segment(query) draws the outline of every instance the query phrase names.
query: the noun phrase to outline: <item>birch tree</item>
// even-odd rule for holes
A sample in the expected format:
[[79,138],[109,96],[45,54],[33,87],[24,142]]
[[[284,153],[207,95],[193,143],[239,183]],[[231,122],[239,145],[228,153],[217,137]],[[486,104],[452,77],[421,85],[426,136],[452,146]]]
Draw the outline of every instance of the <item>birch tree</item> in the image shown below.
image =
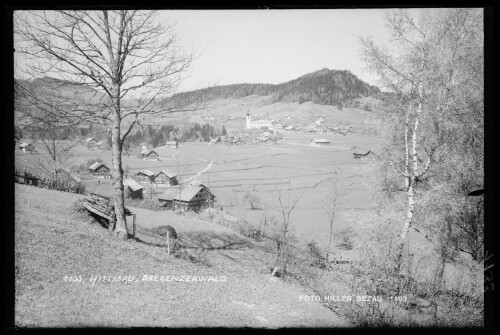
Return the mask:
[[14,14],[16,51],[25,63],[25,75],[35,78],[44,76],[54,78],[66,83],[92,89],[94,93],[90,95],[75,97],[75,103],[65,116],[64,120],[73,122],[80,121],[104,125],[112,134],[112,161],[116,223],[115,233],[123,239],[127,239],[127,230],[124,209],[124,197],[122,155],[123,143],[134,127],[141,124],[145,117],[161,113],[189,111],[196,108],[197,96],[190,101],[175,99],[164,99],[173,93],[193,60],[193,54],[184,54],[178,44],[173,26],[159,22],[158,12],[152,11],[122,10],[115,11],[101,10],[103,11],[19,11]]
[[[445,130],[446,119],[453,110],[456,101],[458,74],[455,67],[460,55],[457,51],[462,47],[463,39],[459,39],[450,44],[450,31],[456,32],[465,28],[456,24],[439,25],[437,20],[431,20],[432,17],[441,16],[443,12],[421,10],[418,18],[405,9],[387,13],[387,26],[392,34],[392,51],[377,45],[369,38],[361,38],[364,59],[370,70],[379,75],[383,87],[390,92],[387,96],[384,112],[393,125],[392,142],[392,150],[387,150],[384,157],[388,165],[392,167],[404,182],[404,191],[406,195],[406,215],[401,228],[400,242],[396,257],[396,271],[399,272],[402,264],[403,249],[407,241],[408,234],[414,223],[417,204],[417,193],[428,177],[438,158],[443,155],[449,135]],[[456,19],[465,17],[457,14]]]

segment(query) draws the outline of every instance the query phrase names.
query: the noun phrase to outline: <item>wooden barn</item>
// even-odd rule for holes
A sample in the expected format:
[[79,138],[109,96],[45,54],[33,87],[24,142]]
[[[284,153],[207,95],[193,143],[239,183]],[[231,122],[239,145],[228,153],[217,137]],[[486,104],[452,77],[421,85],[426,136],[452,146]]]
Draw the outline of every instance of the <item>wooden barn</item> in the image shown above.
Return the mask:
[[148,159],[157,160],[159,159],[159,155],[154,150],[144,149],[146,150],[142,150],[138,156],[143,159]]
[[132,179],[124,179],[123,183],[125,190],[125,195],[127,198],[134,199],[142,199],[143,197],[143,187],[136,181]]
[[166,184],[171,186],[178,185],[178,178],[177,174],[167,170],[163,170],[159,172],[154,176],[154,182],[158,184]]
[[90,173],[93,176],[104,178],[111,178],[110,171],[110,170],[105,164],[97,162],[96,162],[89,167]]
[[136,179],[141,182],[151,183],[154,181],[155,177],[155,173],[149,170],[141,170],[134,175],[135,179]]
[[208,188],[203,185],[196,186],[188,186],[180,189],[177,187],[172,187],[166,190],[163,194],[158,197],[158,199],[162,207],[166,210],[170,209],[184,211],[193,211],[197,212],[205,208],[212,207],[214,202],[215,197]]
[[330,140],[326,139],[312,139],[311,141],[311,145],[316,145],[325,146],[330,145]]
[[19,148],[24,152],[30,152],[34,151],[34,146],[30,143],[23,143],[19,145]]

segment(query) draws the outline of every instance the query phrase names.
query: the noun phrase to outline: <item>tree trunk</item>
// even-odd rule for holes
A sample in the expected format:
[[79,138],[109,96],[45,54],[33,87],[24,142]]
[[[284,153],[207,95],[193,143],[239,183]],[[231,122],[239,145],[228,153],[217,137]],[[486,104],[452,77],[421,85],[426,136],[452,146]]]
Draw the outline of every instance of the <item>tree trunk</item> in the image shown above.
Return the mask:
[[124,240],[127,239],[127,228],[124,207],[124,194],[123,177],[122,160],[121,162],[122,149],[120,141],[120,125],[118,116],[117,115],[113,125],[112,134],[113,139],[112,144],[113,177],[114,193],[114,200],[116,220],[115,233],[117,235]]
[[411,180],[407,192],[408,206],[406,218],[404,226],[401,235],[401,239],[400,243],[397,248],[396,261],[396,273],[400,274],[399,273],[401,268],[403,251],[407,240],[407,235],[412,224],[413,220],[414,210],[415,206],[414,201],[414,180]]

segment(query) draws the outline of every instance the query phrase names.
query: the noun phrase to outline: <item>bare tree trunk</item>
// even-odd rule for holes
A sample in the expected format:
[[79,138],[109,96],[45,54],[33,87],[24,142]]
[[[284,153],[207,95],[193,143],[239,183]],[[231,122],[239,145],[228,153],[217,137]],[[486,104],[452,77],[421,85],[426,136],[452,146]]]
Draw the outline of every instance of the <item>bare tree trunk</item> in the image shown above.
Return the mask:
[[124,207],[124,194],[122,161],[121,160],[122,150],[120,138],[120,129],[119,116],[115,115],[116,119],[112,131],[113,140],[112,145],[113,176],[114,194],[114,198],[116,221],[115,233],[122,239],[127,239],[127,228]]

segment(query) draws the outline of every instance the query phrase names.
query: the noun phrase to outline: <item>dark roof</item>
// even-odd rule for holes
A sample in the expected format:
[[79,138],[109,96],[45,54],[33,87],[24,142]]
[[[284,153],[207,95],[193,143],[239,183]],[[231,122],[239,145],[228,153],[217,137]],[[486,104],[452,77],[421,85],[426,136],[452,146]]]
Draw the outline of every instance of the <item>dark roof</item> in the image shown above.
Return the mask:
[[148,156],[154,153],[154,154],[159,155],[153,150],[145,149],[141,151],[140,154],[146,156]]
[[149,177],[155,176],[155,173],[149,170],[143,169],[145,170],[142,170],[136,173],[137,174],[143,174]]
[[102,166],[109,170],[109,168],[103,163],[96,162],[89,167],[89,168],[94,171],[95,171],[101,167]]
[[126,186],[130,187],[133,191],[136,191],[142,189],[144,188],[136,181],[132,179],[125,179],[123,182],[124,186]]

